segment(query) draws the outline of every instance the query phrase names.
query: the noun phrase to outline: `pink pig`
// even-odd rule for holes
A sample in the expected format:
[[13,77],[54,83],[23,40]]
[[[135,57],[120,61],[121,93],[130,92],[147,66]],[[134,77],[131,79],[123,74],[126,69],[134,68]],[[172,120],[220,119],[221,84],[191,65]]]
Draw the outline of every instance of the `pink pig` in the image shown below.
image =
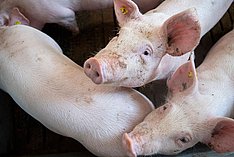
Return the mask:
[[137,87],[145,84],[154,80],[166,78],[182,64],[188,60],[189,54],[186,52],[193,51],[202,36],[216,24],[226,11],[232,2],[234,0],[166,0],[154,10],[148,12],[144,15],[140,13],[136,4],[131,0],[114,0],[114,6],[116,15],[121,28],[118,34],[118,36],[113,38],[106,47],[93,57],[87,60],[84,65],[84,69],[87,76],[91,78],[94,83],[99,84],[110,84],[118,86]]
[[148,155],[157,153],[170,155],[179,153],[186,149],[195,145],[196,143],[201,142],[208,145],[211,149],[221,153],[234,151],[234,120],[226,117],[234,117],[234,35],[234,30],[233,30],[218,41],[210,51],[204,62],[198,67],[196,72],[193,60],[186,63],[177,69],[177,70],[167,82],[171,94],[168,98],[166,104],[156,109],[147,116],[143,122],[136,126],[132,132],[123,134],[123,142],[124,146],[127,150],[129,156],[134,157],[137,155]]
[[85,146],[89,151],[98,156],[115,156],[122,157],[127,155],[122,145],[122,136],[125,131],[129,132],[135,126],[143,120],[145,116],[153,110],[153,105],[146,97],[133,89],[117,87],[99,86],[95,84],[85,76],[82,68],[63,55],[61,49],[54,40],[40,31],[28,26],[20,25],[0,28],[0,88],[9,94],[19,106],[49,129],[59,134],[70,137],[75,139]]
[[[113,0],[56,0],[0,0],[0,22],[1,26],[6,25],[11,25],[19,23],[32,26],[41,30],[45,23],[57,23],[75,32],[78,32],[78,29],[75,15],[75,11],[90,10],[94,10],[107,8],[111,8],[113,5]],[[162,0],[149,0],[142,2],[144,0],[135,0],[135,2],[141,6],[141,11],[147,11],[158,5]]]

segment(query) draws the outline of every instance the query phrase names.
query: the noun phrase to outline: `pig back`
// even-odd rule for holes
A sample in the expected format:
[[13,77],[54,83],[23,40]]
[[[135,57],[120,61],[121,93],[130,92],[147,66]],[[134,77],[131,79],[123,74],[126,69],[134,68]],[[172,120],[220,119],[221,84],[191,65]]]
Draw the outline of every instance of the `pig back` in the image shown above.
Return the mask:
[[[212,71],[215,73],[220,74],[220,77],[223,77],[225,80],[225,76],[232,80],[234,85],[234,79],[233,81],[234,75],[234,34],[234,30],[232,30],[221,38],[210,50],[202,64],[202,66],[198,67],[198,71],[200,71],[201,72],[206,70],[207,69]],[[224,74],[224,75],[221,74],[225,73]]]

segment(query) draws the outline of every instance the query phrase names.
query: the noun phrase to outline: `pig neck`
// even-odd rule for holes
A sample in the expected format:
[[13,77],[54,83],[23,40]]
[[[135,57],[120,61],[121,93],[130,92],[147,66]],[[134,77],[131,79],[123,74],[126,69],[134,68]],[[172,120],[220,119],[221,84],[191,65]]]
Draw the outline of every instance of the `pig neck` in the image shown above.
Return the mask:
[[182,1],[180,0],[167,0],[169,1],[165,1],[155,9],[150,11],[145,14],[151,14],[153,15],[158,13],[162,13],[170,17],[178,13],[190,8],[195,8],[197,12],[199,21],[201,26],[201,36],[202,36],[216,24],[226,11],[232,2],[234,0],[225,0],[219,1],[209,0],[203,1],[205,0],[195,0],[197,1],[191,0]]

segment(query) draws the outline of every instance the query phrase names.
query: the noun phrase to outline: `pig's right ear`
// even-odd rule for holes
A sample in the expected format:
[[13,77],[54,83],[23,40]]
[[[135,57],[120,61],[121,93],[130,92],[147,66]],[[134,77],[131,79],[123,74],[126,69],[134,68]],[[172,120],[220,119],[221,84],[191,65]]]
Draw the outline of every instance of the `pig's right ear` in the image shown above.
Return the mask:
[[114,0],[114,7],[116,16],[119,23],[120,27],[122,26],[128,21],[132,19],[137,19],[141,17],[139,16],[143,16],[142,15],[139,10],[138,6],[131,0]]
[[20,12],[18,8],[14,7],[16,8],[13,8],[9,17],[8,26],[16,25],[18,24],[29,25],[29,20]]
[[193,54],[192,56],[188,62],[180,66],[174,73],[169,79],[168,77],[167,84],[170,94],[174,95],[172,94],[180,92],[185,92],[188,94],[195,93],[193,92],[198,90],[197,84],[198,86],[198,83],[196,71],[194,61],[194,59]]
[[197,13],[195,8],[193,8],[184,11],[175,15],[171,17],[164,23],[162,28],[165,33],[167,37],[167,48],[166,53],[167,53],[174,56],[180,56],[188,52],[193,51],[198,44],[199,44],[200,38],[201,28],[198,19]]

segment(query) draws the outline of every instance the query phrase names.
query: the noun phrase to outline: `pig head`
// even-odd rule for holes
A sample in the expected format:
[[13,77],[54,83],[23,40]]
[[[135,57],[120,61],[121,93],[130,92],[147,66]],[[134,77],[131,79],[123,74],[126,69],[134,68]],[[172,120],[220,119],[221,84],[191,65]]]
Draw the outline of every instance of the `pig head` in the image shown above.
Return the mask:
[[[191,147],[200,142],[207,144],[209,147],[217,152],[229,152],[234,151],[234,120],[224,117],[220,113],[222,109],[217,109],[218,104],[225,108],[225,105],[220,104],[223,100],[219,101],[208,94],[201,94],[198,85],[198,81],[193,61],[186,63],[179,68],[168,81],[168,86],[171,94],[166,103],[166,104],[156,109],[147,116],[143,122],[136,126],[132,132],[123,134],[123,144],[127,151],[129,156],[134,157],[138,155],[145,155],[160,154],[171,155],[179,153],[186,149]],[[225,110],[232,111],[233,107],[230,107]],[[233,106],[233,104],[229,104],[229,106]]]
[[117,19],[121,28],[117,36],[112,39],[106,47],[93,57],[87,60],[84,65],[84,69],[87,76],[91,78],[94,83],[99,84],[105,83],[120,86],[134,87],[141,86],[156,79],[163,79],[168,77],[171,71],[176,70],[178,66],[179,66],[187,61],[189,54],[185,53],[192,51],[198,44],[200,37],[200,28],[195,9],[189,9],[171,17],[161,13],[155,14],[141,14],[136,4],[130,0],[114,0],[114,6]]
[[20,24],[29,25],[30,23],[28,19],[21,13],[17,7],[15,7],[9,11],[9,13],[5,10],[1,10],[0,13],[0,26],[10,26]]

